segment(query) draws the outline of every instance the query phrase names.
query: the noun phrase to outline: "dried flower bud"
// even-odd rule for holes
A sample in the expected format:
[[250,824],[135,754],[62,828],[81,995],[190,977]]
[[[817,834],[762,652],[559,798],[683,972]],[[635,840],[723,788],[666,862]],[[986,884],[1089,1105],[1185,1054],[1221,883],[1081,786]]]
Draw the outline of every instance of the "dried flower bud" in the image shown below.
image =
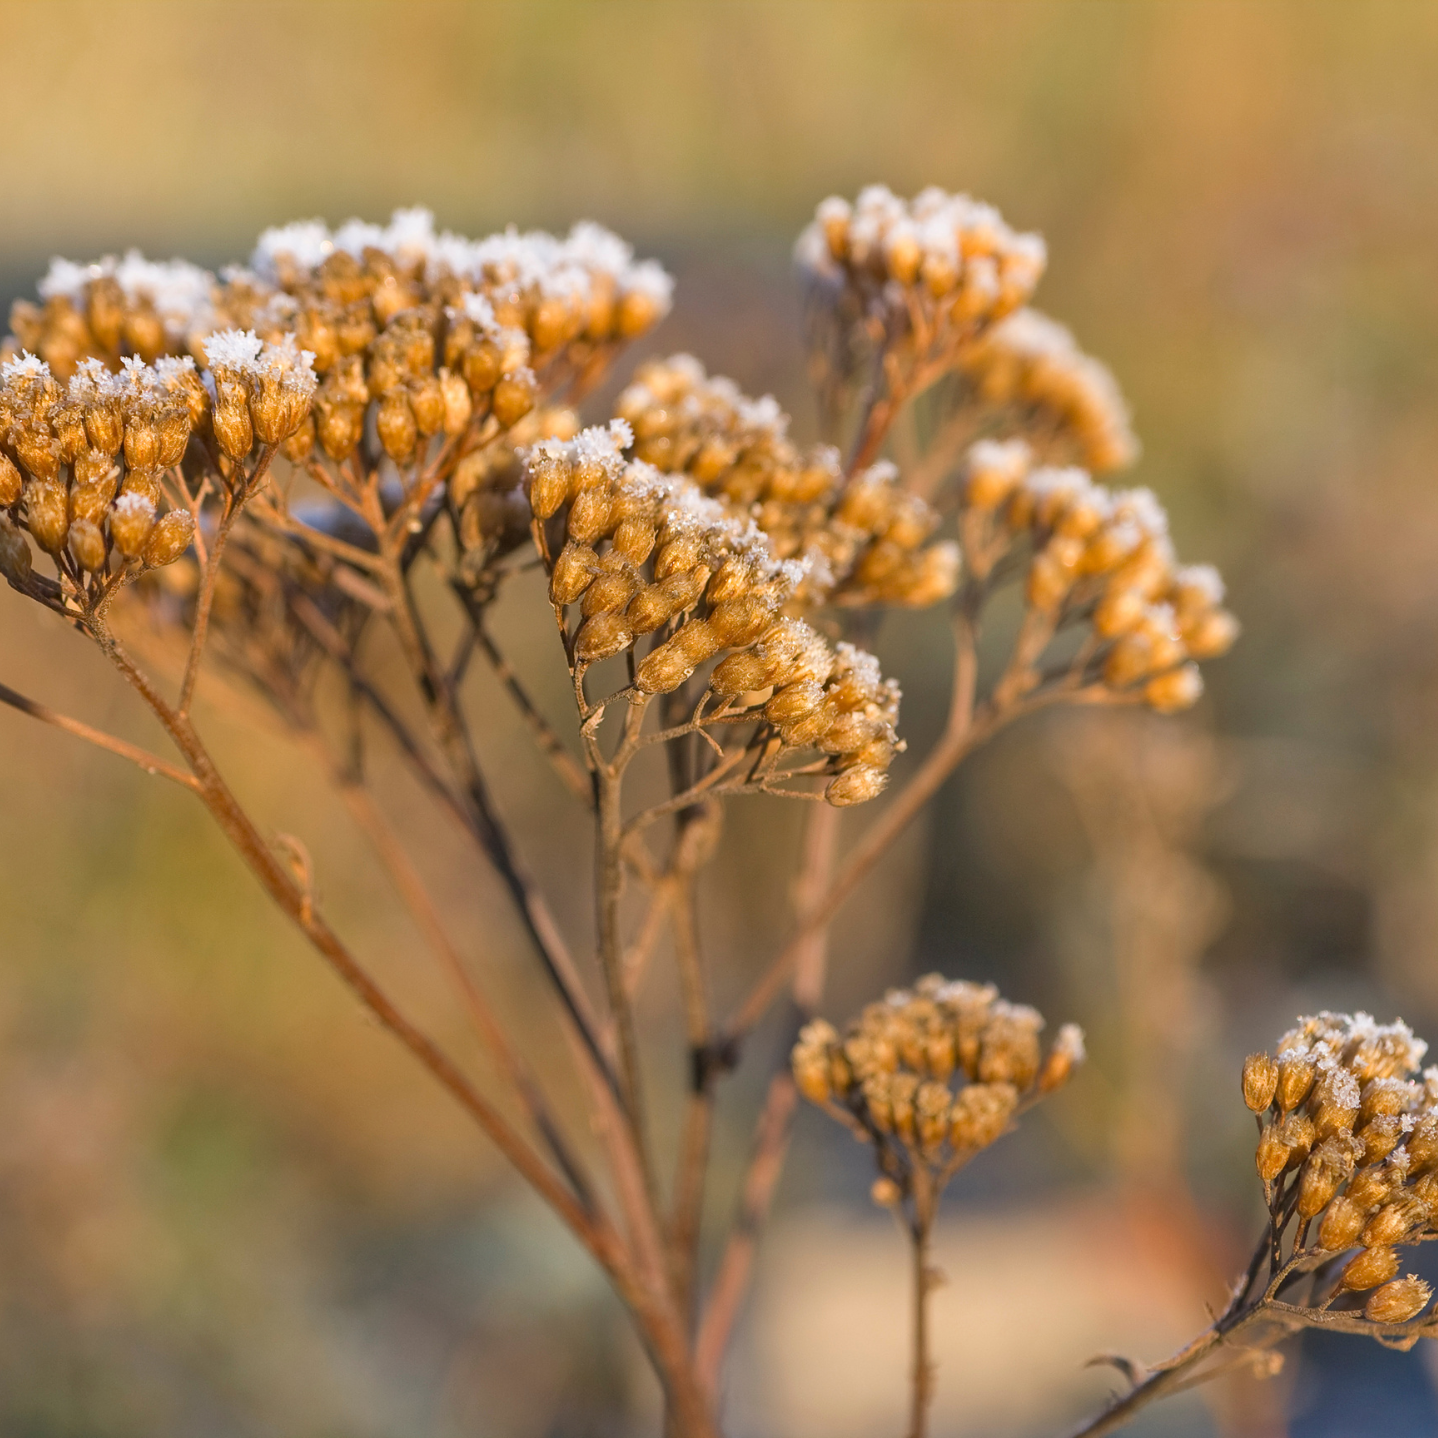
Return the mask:
[[1360,1104],[1360,1088],[1357,1080],[1347,1068],[1335,1067],[1322,1074],[1315,1086],[1310,1101],[1319,1138],[1327,1138],[1335,1134],[1351,1132]]
[[212,419],[215,436],[223,452],[232,459],[244,459],[253,447],[253,427],[248,405],[248,395],[243,385],[228,380],[217,380],[217,396]]
[[280,451],[291,464],[302,465],[313,451],[317,436],[315,415],[309,414],[301,423],[284,441]]
[[894,1120],[891,1094],[890,1073],[886,1071],[866,1073],[862,1085],[865,1109],[872,1124],[881,1133],[893,1132]]
[[395,387],[386,392],[381,398],[376,418],[376,425],[380,441],[387,455],[397,464],[404,464],[413,455],[418,437],[418,428],[409,397],[402,389]]
[[68,499],[65,487],[56,481],[35,479],[25,486],[24,493],[27,526],[31,535],[42,549],[53,555],[59,555],[65,546],[68,529]]
[[[1278,1126],[1278,1136],[1290,1150],[1288,1166],[1295,1167],[1309,1156],[1316,1142],[1316,1131],[1313,1122],[1303,1114],[1293,1113],[1281,1120]],[[1345,1173],[1352,1170],[1352,1154],[1349,1146],[1338,1140],[1335,1144],[1334,1152],[1346,1166]]]
[[940,1082],[930,1081],[921,1085],[917,1092],[915,1102],[917,1131],[921,1145],[927,1150],[933,1150],[943,1143],[949,1132],[950,1094],[946,1085]]
[[80,518],[69,524],[68,545],[70,552],[81,569],[94,574],[104,571],[107,557],[105,539],[100,526],[92,520]]
[[28,583],[32,570],[32,554],[26,536],[4,515],[0,513],[0,572],[12,586],[23,588]]
[[597,615],[585,621],[576,637],[575,646],[576,657],[586,663],[598,661],[620,653],[632,643],[633,633],[623,615],[607,613]]
[[1023,1091],[1033,1082],[1039,1068],[1040,1052],[1038,1033],[1043,1021],[1035,1010],[1025,1006],[1004,1004],[996,1006],[981,1035],[978,1077],[984,1083],[1006,1082]]
[[1338,1291],[1363,1291],[1386,1283],[1396,1275],[1399,1267],[1398,1255],[1392,1247],[1370,1247],[1361,1251],[1345,1266],[1339,1278]]
[[1431,1287],[1415,1275],[1410,1275],[1405,1278],[1393,1280],[1376,1289],[1370,1296],[1364,1308],[1364,1316],[1372,1322],[1388,1325],[1404,1324],[1417,1316],[1427,1305],[1432,1295]]
[[894,1181],[886,1177],[880,1177],[874,1181],[870,1191],[871,1200],[877,1207],[894,1209],[902,1202],[902,1192]]
[[593,581],[599,566],[598,556],[591,547],[572,543],[567,544],[556,560],[551,577],[550,590],[551,602],[561,606],[566,606],[578,600]]
[[859,764],[830,781],[824,795],[826,802],[835,807],[846,807],[866,802],[878,796],[887,786],[890,777],[885,770]]
[[1385,1202],[1402,1183],[1402,1174],[1389,1165],[1380,1165],[1363,1169],[1354,1176],[1347,1191],[1347,1198],[1364,1212],[1369,1212]]
[[112,400],[91,405],[86,411],[84,423],[91,446],[102,454],[112,457],[117,454],[123,445],[125,425],[118,403]]
[[1255,1157],[1257,1172],[1265,1183],[1273,1181],[1283,1172],[1288,1163],[1291,1150],[1279,1135],[1279,1124],[1270,1123],[1266,1125],[1259,1137]]
[[1352,1246],[1357,1242],[1366,1220],[1365,1211],[1348,1197],[1339,1197],[1332,1201],[1319,1229],[1318,1244],[1321,1249],[1337,1252]]
[[1402,1120],[1397,1114],[1379,1114],[1357,1131],[1355,1136],[1363,1146],[1361,1161],[1366,1164],[1378,1163],[1387,1158],[1397,1147],[1402,1138]]
[[1084,1032],[1077,1024],[1067,1023],[1059,1029],[1055,1041],[1043,1063],[1037,1079],[1037,1087],[1040,1093],[1049,1093],[1067,1083],[1075,1068],[1084,1062],[1086,1055]]
[[914,1120],[914,1101],[920,1083],[916,1075],[901,1071],[891,1076],[888,1087],[894,1130],[905,1142],[912,1143],[916,1136]]
[[180,405],[172,405],[161,411],[157,427],[158,439],[156,464],[159,468],[165,469],[179,463],[183,458],[187,449],[191,425],[187,409]]
[[124,449],[126,463],[130,468],[148,470],[156,468],[159,463],[160,437],[156,416],[152,412],[134,414],[125,420]]
[[[1300,1175],[1297,1211],[1302,1218],[1311,1219],[1321,1212],[1334,1196],[1339,1186],[1352,1171],[1353,1159],[1347,1148],[1330,1140],[1319,1144],[1304,1161]],[[1294,1146],[1289,1144],[1291,1154]]]
[[190,545],[195,529],[195,522],[191,513],[184,509],[172,509],[157,521],[144,547],[142,558],[147,566],[160,567],[171,564],[181,556]]
[[1163,714],[1179,712],[1192,707],[1203,694],[1203,678],[1197,664],[1188,663],[1154,676],[1145,683],[1143,691],[1144,700],[1155,712]]
[[111,537],[116,548],[126,559],[136,559],[140,557],[155,525],[155,505],[148,497],[133,492],[120,495],[111,511],[109,524]]
[[1242,1076],[1242,1090],[1246,1106],[1255,1113],[1261,1113],[1272,1105],[1278,1084],[1278,1066],[1268,1053],[1252,1054],[1244,1062]]
[[342,462],[353,453],[363,436],[365,409],[357,402],[332,400],[322,392],[316,404],[316,428],[319,441],[327,456],[336,462]]
[[16,504],[22,495],[22,478],[18,469],[6,454],[0,453],[0,507],[7,507]]
[[956,1150],[972,1151],[987,1147],[1003,1134],[1017,1105],[1018,1091],[1011,1083],[996,1082],[971,1084],[960,1090],[953,1105],[950,1141]]
[[510,428],[533,409],[538,397],[538,388],[534,375],[528,369],[522,368],[514,373],[504,375],[495,385],[491,401],[492,412],[503,428]]
[[1308,1054],[1281,1055],[1279,1059],[1276,1099],[1280,1113],[1286,1114],[1304,1101],[1312,1088],[1317,1069],[1316,1061]]
[[461,434],[469,424],[473,409],[471,392],[463,377],[443,367],[438,376],[443,408],[442,428],[445,434],[452,437]]
[[1427,1223],[1430,1215],[1426,1204],[1413,1196],[1403,1195],[1386,1204],[1368,1221],[1361,1235],[1361,1241],[1366,1248],[1381,1247],[1399,1242],[1415,1229]]

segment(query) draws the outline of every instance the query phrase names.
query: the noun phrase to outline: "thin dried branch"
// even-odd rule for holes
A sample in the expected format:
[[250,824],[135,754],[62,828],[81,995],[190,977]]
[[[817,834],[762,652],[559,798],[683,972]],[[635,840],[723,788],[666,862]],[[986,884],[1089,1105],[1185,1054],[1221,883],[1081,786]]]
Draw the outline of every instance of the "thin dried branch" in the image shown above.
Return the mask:
[[182,719],[188,715],[205,647],[216,582],[223,557],[226,542],[246,500],[258,490],[278,449],[274,444],[263,446],[252,471],[236,481],[233,491],[227,491],[220,521],[210,545],[197,596],[190,646],[184,669],[176,712]]
[[193,792],[199,792],[199,786],[195,778],[142,748],[60,713],[5,686],[0,684],[0,702],[110,753],[126,758],[148,774],[166,778]]

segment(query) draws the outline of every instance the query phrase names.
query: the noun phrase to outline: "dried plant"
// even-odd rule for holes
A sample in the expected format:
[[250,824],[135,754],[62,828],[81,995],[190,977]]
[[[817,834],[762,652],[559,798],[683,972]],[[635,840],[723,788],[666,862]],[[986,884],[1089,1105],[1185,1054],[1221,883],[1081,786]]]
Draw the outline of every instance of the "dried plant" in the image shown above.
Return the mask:
[[1242,1366],[1261,1374],[1276,1372],[1282,1356],[1269,1351],[1281,1340],[1307,1327],[1373,1337],[1385,1346],[1408,1350],[1423,1336],[1438,1336],[1428,1283],[1402,1273],[1401,1251],[1438,1235],[1438,1066],[1418,1072],[1428,1046],[1400,1021],[1380,1026],[1367,1014],[1324,1013],[1302,1019],[1277,1041],[1277,1054],[1252,1054],[1242,1066],[1242,1098],[1259,1123],[1256,1165],[1270,1217],[1244,1277],[1234,1286],[1228,1306],[1212,1325],[1172,1358],[1152,1367],[1115,1359],[1132,1383],[1132,1390],[1074,1436],[1113,1432],[1149,1402]]
[[[388,225],[298,223],[263,235],[249,263],[214,276],[182,261],[54,262],[36,303],[16,305],[0,368],[0,573],[97,644],[174,742],[178,764],[1,687],[0,700],[182,785],[203,803],[272,898],[374,1014],[456,1099],[600,1265],[628,1310],[665,1395],[670,1432],[700,1438],[720,1432],[721,1371],[787,1143],[797,1090],[787,1063],[771,1075],[737,1212],[713,1249],[701,1242],[715,1092],[764,1014],[791,988],[800,1031],[822,1002],[826,928],[847,897],[968,752],[1007,723],[1057,703],[1184,709],[1200,696],[1199,662],[1221,655],[1237,634],[1213,569],[1178,564],[1155,496],[1093,481],[1136,456],[1126,409],[1110,374],[1028,304],[1044,268],[1044,244],[969,198],[928,190],[909,203],[876,186],[851,204],[829,199],[798,243],[828,444],[800,446],[775,400],[751,398],[686,355],[644,365],[601,422],[583,428],[578,409],[627,343],[648,333],[670,306],[669,278],[610,233],[585,223],[563,238],[509,231],[477,242],[435,230],[426,211],[399,211]],[[823,1026],[803,1028],[794,1066],[803,1089],[875,1144],[883,1199],[907,1217],[917,1274],[914,1425],[921,1432],[931,1383],[924,1335],[928,1237],[944,1183],[1080,1057],[1078,1033],[1067,1027],[1041,1065],[1035,1012],[968,984],[932,981],[867,1011],[844,1042]],[[402,1010],[320,912],[310,855],[297,838],[270,842],[225,779],[192,714],[205,655],[267,701],[328,769],[451,981],[502,1089],[492,1096]],[[588,1123],[574,1127],[457,951],[416,864],[370,786],[365,739],[382,734],[503,882],[556,1001]],[[696,880],[720,841],[725,801],[746,794],[810,800],[791,932],[747,994],[721,1015],[696,913]],[[465,684],[476,658],[488,664],[593,831],[594,957],[577,956],[495,802],[487,774],[485,713]],[[903,759],[899,689],[868,650],[876,610],[943,607],[954,637],[952,705],[940,740],[917,761]],[[542,570],[575,712],[556,719],[494,638],[490,611],[502,591],[545,604],[525,574]],[[689,1091],[648,1093],[635,999],[666,927],[683,996]],[[1259,1304],[1269,1319],[1307,1258],[1277,1252],[1298,1180],[1284,1184],[1295,1104],[1274,1126],[1273,1228],[1235,1311],[1247,1325],[1262,1262],[1274,1268]],[[992,598],[1012,584],[1023,611],[992,686],[978,687],[978,638]],[[672,1181],[663,1183],[652,1110],[683,1104]],[[885,791],[893,791],[840,857],[839,816]],[[372,658],[384,635],[404,659],[400,675]],[[1407,1103],[1364,1116],[1368,1143]],[[135,657],[144,641],[173,676],[155,678]],[[1303,1313],[1363,1326],[1338,1303]],[[1409,1290],[1380,1289],[1384,1314]],[[647,900],[637,925],[625,889]]]
[[843,1040],[825,1020],[812,1021],[801,1033],[790,1060],[802,1094],[848,1126],[860,1140],[873,1143],[880,1176],[871,1190],[874,1202],[895,1211],[911,1241],[913,1262],[914,1361],[911,1434],[925,1433],[933,1382],[928,1336],[928,1296],[940,1277],[929,1262],[932,1230],[944,1186],[976,1155],[1003,1135],[1022,1111],[1066,1082],[1084,1057],[1083,1034],[1075,1024],[1064,1025],[1046,1057],[1041,1057],[1038,1035],[1045,1021],[1035,1009],[999,1000],[996,988],[929,975],[911,991],[894,990],[851,1023]]

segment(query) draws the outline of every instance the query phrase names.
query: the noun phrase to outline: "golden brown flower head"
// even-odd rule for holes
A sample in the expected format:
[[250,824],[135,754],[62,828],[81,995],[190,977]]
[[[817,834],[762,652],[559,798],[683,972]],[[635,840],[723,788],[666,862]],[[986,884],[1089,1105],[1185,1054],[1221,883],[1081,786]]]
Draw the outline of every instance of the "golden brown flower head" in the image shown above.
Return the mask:
[[696,359],[682,354],[644,366],[618,400],[618,413],[634,428],[634,455],[668,473],[683,473],[738,517],[753,517],[776,559],[803,558],[810,566],[795,595],[804,604],[928,606],[952,594],[959,579],[959,553],[953,541],[932,539],[941,517],[924,500],[901,487],[895,467],[882,462],[845,478],[835,450],[823,445],[802,452],[788,437],[789,419],[771,396],[752,400],[725,377],[709,377]]
[[1128,408],[1111,372],[1102,363],[1081,351],[1067,328],[1035,310],[1026,307],[972,337],[959,347],[957,368],[973,390],[988,430],[1001,434],[1024,434],[1045,463],[1077,463],[1095,474],[1125,468],[1137,460],[1139,447],[1132,430]]
[[825,796],[836,806],[860,802],[880,792],[897,744],[898,687],[883,679],[875,659],[849,644],[832,646],[805,623],[782,615],[810,568],[802,561],[775,559],[753,521],[741,521],[682,475],[667,476],[644,462],[624,458],[633,436],[626,421],[616,419],[607,429],[587,429],[571,440],[547,440],[532,446],[523,457],[530,506],[536,520],[552,529],[557,550],[550,565],[550,596],[558,611],[579,610],[571,645],[576,663],[587,667],[629,650],[637,651],[632,687],[637,697],[673,693],[714,660],[706,698],[727,721],[750,722],[777,742],[761,781],[766,788],[800,772],[825,776]]
[[1023,440],[983,441],[970,447],[961,521],[967,542],[986,553],[988,565],[1023,541],[1029,549],[1024,589],[1035,653],[1041,652],[1061,623],[1074,617],[1087,622],[1089,635],[1078,680],[1134,697],[1160,713],[1191,707],[1203,690],[1197,662],[1222,655],[1238,635],[1237,621],[1222,607],[1223,585],[1217,571],[1206,565],[1181,566],[1176,563],[1164,511],[1150,490],[1111,491],[1094,483],[1085,470],[1034,465],[1033,451]]
[[999,1139],[1021,1109],[1062,1084],[1084,1057],[1082,1033],[1075,1025],[1065,1025],[1047,1056],[1041,1056],[1038,1034],[1044,1022],[1036,1010],[1001,1000],[995,988],[929,975],[909,990],[896,990],[868,1007],[849,1025],[843,1038],[823,1019],[809,1023],[801,1033],[790,1058],[796,1083],[807,1099],[829,1108],[876,1145],[881,1173],[905,1186],[914,1165],[924,1164],[941,1184],[975,1153]]
[[[1417,1241],[1431,1231],[1438,1189],[1430,1174],[1438,1155],[1433,1136],[1438,1133],[1438,1068],[1418,1073],[1427,1048],[1402,1021],[1380,1026],[1367,1014],[1322,1013],[1303,1019],[1279,1040],[1277,1057],[1259,1053],[1244,1061],[1243,1086],[1246,1105],[1267,1119],[1258,1142],[1255,1165],[1266,1184],[1277,1184],[1285,1173],[1298,1172],[1290,1192],[1298,1216],[1308,1222],[1320,1218],[1316,1238],[1319,1249],[1336,1252],[1360,1242],[1369,1251],[1391,1253],[1394,1246]],[[1393,1276],[1374,1267],[1376,1259],[1360,1264],[1342,1281],[1347,1288],[1371,1287]]]
[[[165,498],[167,478],[185,459],[195,423],[208,423],[208,396],[190,359],[161,358],[152,366],[130,356],[114,375],[95,359],[79,360],[63,386],[38,357],[26,355],[0,365],[0,510],[5,516],[0,538],[0,566],[11,585],[53,604],[92,604],[116,582],[127,582],[145,569],[170,565],[191,545],[195,518],[187,506],[169,507]],[[31,543],[53,563],[54,580],[36,574]]]
[[1432,1296],[1432,1288],[1414,1274],[1404,1278],[1391,1280],[1372,1292],[1364,1308],[1364,1316],[1372,1322],[1383,1324],[1403,1324],[1414,1318],[1426,1307]]
[[1046,266],[1046,250],[1039,235],[1014,232],[991,206],[932,187],[906,202],[880,184],[863,189],[854,203],[834,196],[823,201],[796,245],[796,260],[813,289],[836,309],[847,301],[866,314],[881,313],[889,324],[901,322],[916,343],[933,352],[1022,306],[1029,299]]

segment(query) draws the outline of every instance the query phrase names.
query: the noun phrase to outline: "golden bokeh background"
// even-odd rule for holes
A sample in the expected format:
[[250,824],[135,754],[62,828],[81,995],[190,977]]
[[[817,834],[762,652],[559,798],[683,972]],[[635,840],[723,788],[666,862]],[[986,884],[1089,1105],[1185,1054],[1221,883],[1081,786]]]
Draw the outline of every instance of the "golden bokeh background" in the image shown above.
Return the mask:
[[[5,1],[1,3],[0,292],[26,296],[53,253],[83,259],[132,246],[216,265],[243,258],[265,225],[425,204],[461,232],[603,221],[677,274],[677,305],[649,350],[691,349],[754,392],[772,390],[811,429],[789,245],[819,198],[880,179],[905,194],[932,183],[976,193],[1048,239],[1052,262],[1038,301],[1115,368],[1146,447],[1137,475],[1169,504],[1181,553],[1221,564],[1247,631],[1194,718],[1135,729],[1064,716],[1011,733],[970,765],[844,917],[828,1009],[836,1019],[883,987],[934,967],[982,979],[1091,1029],[1095,1063],[1068,1095],[959,1189],[942,1246],[939,1432],[1049,1434],[1107,1390],[1083,1360],[1126,1345],[1150,1359],[1195,1330],[1256,1216],[1236,1065],[1301,1009],[1358,1006],[1438,1022],[1438,6],[1382,0],[1046,0],[495,3]],[[568,1241],[300,945],[187,798],[13,713],[0,710],[0,1435],[39,1438],[621,1435],[655,1431],[654,1400],[615,1305]],[[865,1201],[864,1156],[805,1114],[729,1390],[735,1438],[869,1438],[902,1422],[903,1250]],[[271,829],[304,835],[336,921],[443,1033],[459,1027],[374,863],[315,769],[248,700],[211,685],[201,713],[241,790]],[[1350,1341],[1306,1346],[1280,1384],[1179,1401],[1134,1434],[1428,1434],[1438,1423],[1426,1362]],[[467,955],[484,964],[537,1054],[559,1053],[502,891],[383,761],[381,781]],[[739,811],[706,898],[716,990],[732,999],[780,938],[795,814]],[[42,613],[0,593],[0,682],[146,742],[157,742],[99,659]],[[586,931],[585,835],[495,691],[490,750],[503,804],[577,934]],[[921,618],[887,622],[879,647],[906,686],[906,732],[921,753],[948,687],[940,629]],[[756,1092],[784,1036],[776,1024],[727,1094],[713,1222],[726,1215]],[[647,1018],[673,1049],[673,999],[660,985]],[[544,636],[519,605],[503,621],[517,647]],[[540,664],[536,681],[562,714],[563,686]]]

